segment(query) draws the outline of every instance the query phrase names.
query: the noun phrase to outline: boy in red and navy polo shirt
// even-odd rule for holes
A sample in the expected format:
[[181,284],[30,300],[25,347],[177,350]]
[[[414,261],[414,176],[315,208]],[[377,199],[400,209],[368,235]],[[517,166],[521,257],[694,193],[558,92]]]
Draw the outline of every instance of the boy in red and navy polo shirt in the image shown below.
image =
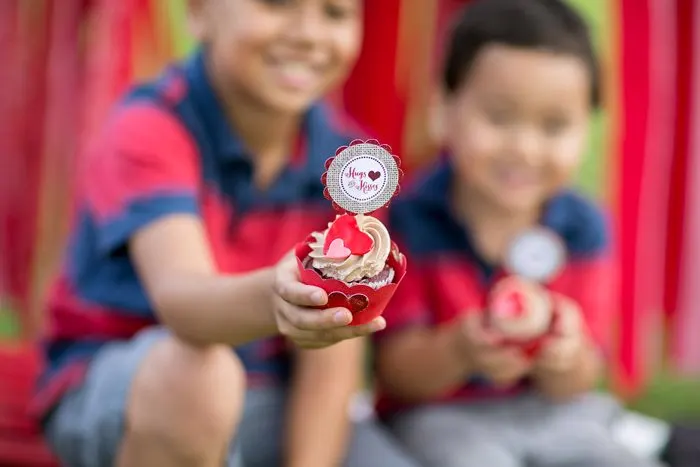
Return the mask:
[[48,303],[51,325],[46,344],[48,369],[40,380],[36,402],[49,440],[64,465],[89,467],[120,466],[233,466],[234,450],[246,465],[329,466],[345,461],[351,465],[413,465],[368,425],[351,430],[347,408],[361,378],[362,340],[354,339],[384,328],[382,318],[365,326],[347,327],[352,315],[345,309],[318,310],[306,308],[326,302],[325,292],[299,283],[291,247],[311,231],[324,228],[333,215],[320,181],[326,159],[357,136],[339,125],[338,115],[316,101],[331,87],[339,84],[356,57],[361,37],[362,1],[191,0],[189,21],[203,45],[190,59],[165,71],[156,81],[135,88],[118,104],[87,154],[77,198],[75,224],[61,272]]
[[[578,167],[584,148],[591,111],[599,103],[595,59],[585,23],[563,0],[476,0],[468,5],[455,24],[447,56],[443,84],[444,141],[448,153],[433,170],[391,206],[390,227],[412,265],[385,315],[388,331],[377,336],[378,412],[422,464],[444,467],[585,466],[624,467],[646,465],[611,438],[607,424],[620,409],[612,398],[593,393],[602,371],[602,357],[615,311],[615,274],[604,217],[595,205],[565,188]],[[543,292],[557,297],[558,326],[531,358],[519,347],[505,344],[484,319],[493,285],[506,274],[503,255],[513,247],[512,240],[529,231],[546,232],[544,254],[559,251],[548,246],[563,246],[566,261],[556,276],[542,284]]]

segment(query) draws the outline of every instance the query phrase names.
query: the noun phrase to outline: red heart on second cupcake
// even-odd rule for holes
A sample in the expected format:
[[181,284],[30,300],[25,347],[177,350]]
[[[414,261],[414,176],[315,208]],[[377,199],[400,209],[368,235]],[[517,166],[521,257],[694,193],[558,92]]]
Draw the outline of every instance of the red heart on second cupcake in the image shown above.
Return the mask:
[[513,318],[519,318],[526,312],[525,299],[520,291],[516,289],[512,289],[498,294],[491,303],[491,312],[502,317]]
[[368,307],[369,303],[368,297],[362,294],[354,294],[349,297],[340,292],[333,292],[328,295],[328,301],[327,308],[340,307],[346,308],[353,313],[358,313]]
[[343,245],[354,255],[363,255],[369,252],[373,245],[373,239],[367,234],[359,229],[355,216],[344,214],[336,218],[336,219],[331,225],[326,236],[324,244],[324,254],[327,254],[331,244],[334,240],[339,239],[343,240]]

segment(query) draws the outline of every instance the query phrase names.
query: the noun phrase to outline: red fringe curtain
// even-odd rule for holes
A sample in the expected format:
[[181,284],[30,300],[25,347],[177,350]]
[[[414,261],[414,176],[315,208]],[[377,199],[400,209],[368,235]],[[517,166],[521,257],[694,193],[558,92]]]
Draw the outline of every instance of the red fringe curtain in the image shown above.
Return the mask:
[[619,363],[616,381],[620,390],[631,397],[639,393],[660,362],[668,357],[673,368],[687,372],[700,372],[700,341],[696,338],[700,325],[700,262],[700,195],[697,187],[700,180],[700,153],[697,136],[699,127],[698,54],[700,15],[697,0],[621,0],[619,34],[620,71],[618,84],[621,114],[620,125],[617,191],[619,255],[622,272],[620,346]]
[[700,5],[697,0],[678,0],[677,5],[679,65],[679,77],[677,84],[679,90],[676,143],[669,221],[669,239],[667,245],[669,256],[667,263],[667,310],[672,313],[671,355],[675,369],[686,374],[700,375],[700,340],[697,335],[700,328],[700,115]]
[[41,324],[38,305],[47,273],[55,265],[69,216],[68,201],[77,162],[76,155],[85,138],[100,122],[112,101],[130,81],[133,49],[131,42],[132,27],[137,12],[135,0],[63,0],[59,2],[28,1],[24,2],[0,2],[0,49],[6,65],[1,90],[0,124],[4,131],[0,143],[1,170],[0,214],[0,297],[21,315],[24,338],[35,335]]

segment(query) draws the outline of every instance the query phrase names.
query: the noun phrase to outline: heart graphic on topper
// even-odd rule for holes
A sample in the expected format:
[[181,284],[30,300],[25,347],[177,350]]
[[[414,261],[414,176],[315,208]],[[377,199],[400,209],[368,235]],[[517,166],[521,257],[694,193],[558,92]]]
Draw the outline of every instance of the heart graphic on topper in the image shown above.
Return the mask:
[[334,208],[339,211],[354,214],[368,214],[388,205],[390,201],[398,192],[400,180],[403,174],[401,170],[398,157],[393,155],[390,148],[375,141],[353,141],[349,146],[339,149],[334,157],[326,162],[326,171],[321,179],[325,186],[324,196],[333,202]]

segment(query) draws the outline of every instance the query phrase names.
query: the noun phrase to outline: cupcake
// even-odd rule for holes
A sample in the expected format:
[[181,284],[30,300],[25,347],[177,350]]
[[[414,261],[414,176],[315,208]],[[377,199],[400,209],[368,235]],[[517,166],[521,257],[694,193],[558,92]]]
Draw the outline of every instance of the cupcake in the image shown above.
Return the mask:
[[398,184],[401,174],[397,158],[385,147],[373,142],[356,141],[347,147],[339,149],[335,156],[326,163],[327,170],[322,179],[326,187],[324,194],[332,203],[335,209],[340,212],[324,231],[311,233],[306,240],[296,247],[296,254],[302,282],[319,287],[326,291],[329,297],[328,303],[322,308],[345,307],[353,313],[352,325],[365,324],[380,316],[406,272],[406,260],[392,240],[386,227],[380,220],[368,214],[387,205],[398,190]]
[[520,346],[527,355],[532,356],[536,354],[545,338],[552,333],[559,318],[557,311],[558,305],[546,286],[558,276],[565,262],[566,250],[563,241],[552,231],[540,226],[524,230],[512,240],[507,250],[504,260],[504,269],[509,275],[495,285],[489,297],[486,317],[488,326],[503,336],[505,344]]
[[489,303],[487,318],[489,327],[496,331],[509,343],[530,347],[548,333],[551,329],[554,315],[552,302],[548,291],[537,284],[517,277],[511,276],[499,282],[493,290]]

